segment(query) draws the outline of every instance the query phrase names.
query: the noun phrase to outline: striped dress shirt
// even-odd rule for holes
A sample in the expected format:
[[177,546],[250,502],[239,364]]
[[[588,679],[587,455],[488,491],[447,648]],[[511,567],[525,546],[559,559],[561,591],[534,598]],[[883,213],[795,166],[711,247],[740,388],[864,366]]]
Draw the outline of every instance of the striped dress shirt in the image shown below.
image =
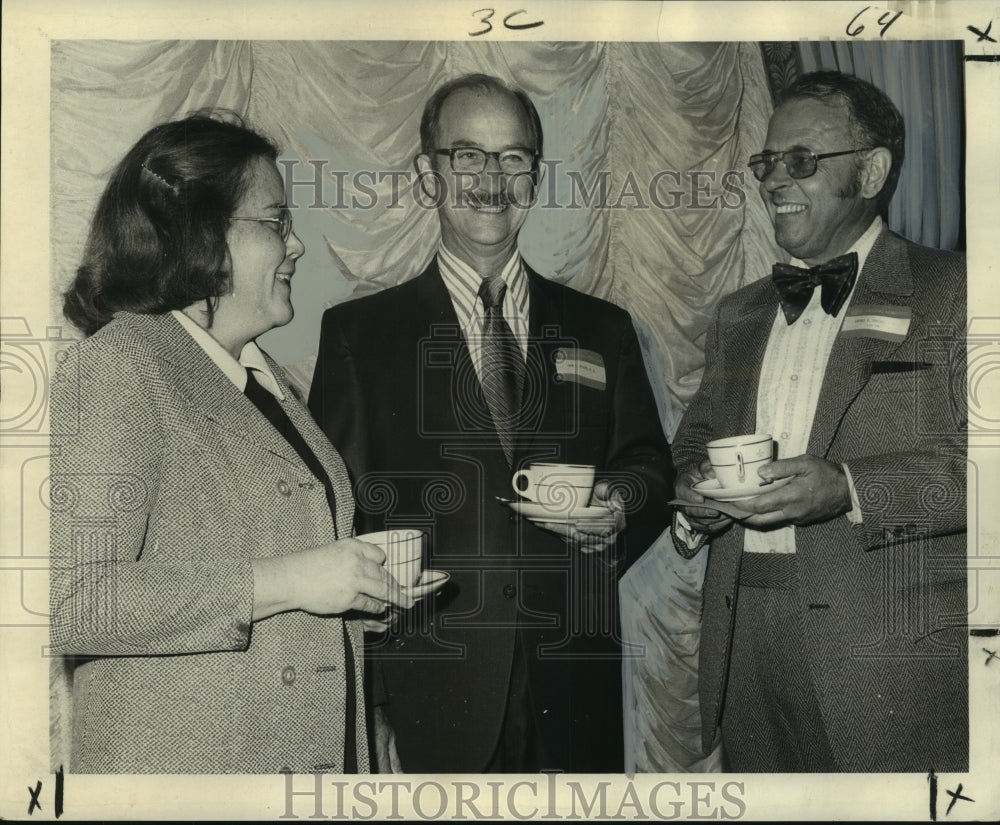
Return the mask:
[[[821,289],[816,288],[806,309],[794,324],[787,324],[784,313],[778,308],[763,360],[758,384],[756,432],[772,434],[778,445],[777,459],[798,457],[806,453],[810,435],[830,354],[856,289],[856,285],[836,316],[829,316],[821,306]],[[745,552],[795,553],[795,526],[787,526],[763,532],[747,526],[744,542]],[[883,228],[882,218],[877,218],[846,254],[857,252],[859,276],[871,249]],[[861,522],[861,514],[849,469],[843,465],[848,477],[853,507],[847,517],[856,522]],[[793,258],[792,265],[807,267],[802,261]]]
[[[483,277],[441,245],[438,254],[438,263],[442,278],[451,298],[460,327],[466,340],[477,375],[481,379],[481,359],[483,328],[485,316],[484,307],[478,295]],[[529,298],[527,278],[520,255],[515,251],[502,269],[502,276],[507,286],[502,306],[504,317],[511,328],[525,360],[527,356],[528,336]]]

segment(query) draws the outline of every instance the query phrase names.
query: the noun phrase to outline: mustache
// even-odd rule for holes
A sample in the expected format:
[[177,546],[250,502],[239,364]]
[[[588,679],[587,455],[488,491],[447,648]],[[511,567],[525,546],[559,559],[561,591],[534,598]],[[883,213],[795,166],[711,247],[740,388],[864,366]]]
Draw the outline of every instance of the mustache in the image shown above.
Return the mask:
[[509,206],[514,201],[503,191],[489,193],[469,192],[465,193],[465,198],[476,206],[501,207]]

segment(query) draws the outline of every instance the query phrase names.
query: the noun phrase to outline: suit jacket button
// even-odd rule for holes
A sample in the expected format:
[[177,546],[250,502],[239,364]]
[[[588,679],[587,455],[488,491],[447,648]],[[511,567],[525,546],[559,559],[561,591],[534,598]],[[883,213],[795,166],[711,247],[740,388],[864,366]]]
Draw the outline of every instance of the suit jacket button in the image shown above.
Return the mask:
[[732,599],[730,595],[726,595],[725,598],[725,602],[727,609],[732,609]]
[[295,668],[290,665],[283,668],[281,675],[282,682],[286,685],[293,685],[295,682],[297,677]]
[[503,595],[508,599],[512,599],[516,596],[517,592],[516,587],[512,584],[508,584],[503,587]]
[[287,497],[291,495],[291,489],[287,482],[282,479],[277,482],[277,489],[279,493],[283,496]]

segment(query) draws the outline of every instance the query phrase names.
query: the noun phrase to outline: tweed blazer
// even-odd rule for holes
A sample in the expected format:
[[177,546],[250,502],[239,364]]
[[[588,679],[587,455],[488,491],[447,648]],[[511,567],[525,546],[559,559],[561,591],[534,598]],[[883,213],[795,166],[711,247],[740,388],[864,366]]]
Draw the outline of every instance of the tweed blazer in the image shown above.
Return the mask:
[[[294,395],[275,362],[267,360],[285,395],[284,409],[326,470],[336,491],[336,515],[331,514],[323,487],[295,452],[172,316],[123,314],[78,345],[60,366],[52,387],[51,530],[51,643],[54,652],[73,658],[73,718],[70,771],[106,773],[271,773],[279,771],[343,771],[347,699],[343,619],[291,611],[251,623],[253,584],[251,559],[292,553],[351,535],[354,504],[343,462]],[[359,770],[368,770],[362,682],[362,628],[353,620],[347,625],[354,650]]]
[[[831,352],[806,452],[849,467],[860,501],[864,522],[855,526],[845,517],[795,529],[800,573],[799,606],[810,672],[835,758],[844,771],[965,771],[968,761],[968,731],[966,551],[965,266],[960,256],[920,247],[885,230],[877,239],[860,274],[850,308],[878,314],[888,307],[912,314],[903,340],[839,335]],[[763,279],[722,300],[707,336],[705,373],[699,390],[684,416],[672,447],[679,470],[695,467],[705,458],[704,444],[711,439],[755,431],[757,384],[770,329],[780,305],[770,279]],[[700,672],[703,745],[707,754],[715,737],[725,688],[744,532],[738,524],[711,542],[705,586]]]
[[[632,322],[626,311],[529,271],[529,336],[524,398],[511,467],[505,459],[449,295],[434,261],[421,275],[394,288],[331,308],[324,316],[319,356],[310,394],[310,409],[344,457],[356,485],[359,523],[376,530],[387,524],[423,527],[428,533],[426,565],[449,571],[452,578],[439,594],[410,611],[395,633],[369,645],[370,660],[384,682],[377,687],[395,731],[403,769],[412,772],[477,772],[484,769],[496,745],[504,716],[513,657],[523,650],[537,729],[555,766],[571,771],[623,771],[621,656],[617,579],[631,559],[641,555],[668,523],[673,468]],[[617,548],[588,555],[513,513],[496,498],[513,498],[512,472],[534,460],[592,464],[626,491],[626,530]],[[583,365],[579,374],[562,368],[576,360]]]

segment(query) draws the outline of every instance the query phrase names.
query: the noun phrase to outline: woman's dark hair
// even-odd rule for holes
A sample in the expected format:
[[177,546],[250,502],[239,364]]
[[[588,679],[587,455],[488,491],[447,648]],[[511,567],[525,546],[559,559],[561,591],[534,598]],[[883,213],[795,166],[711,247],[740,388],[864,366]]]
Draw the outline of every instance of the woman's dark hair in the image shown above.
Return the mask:
[[64,298],[64,315],[88,335],[100,329],[118,310],[157,315],[204,299],[211,314],[217,297],[226,291],[231,276],[226,235],[230,220],[247,187],[249,166],[255,158],[277,159],[278,149],[270,140],[245,127],[236,116],[199,113],[181,120],[157,125],[144,134],[116,167],[99,201],[89,233],[83,260]]

